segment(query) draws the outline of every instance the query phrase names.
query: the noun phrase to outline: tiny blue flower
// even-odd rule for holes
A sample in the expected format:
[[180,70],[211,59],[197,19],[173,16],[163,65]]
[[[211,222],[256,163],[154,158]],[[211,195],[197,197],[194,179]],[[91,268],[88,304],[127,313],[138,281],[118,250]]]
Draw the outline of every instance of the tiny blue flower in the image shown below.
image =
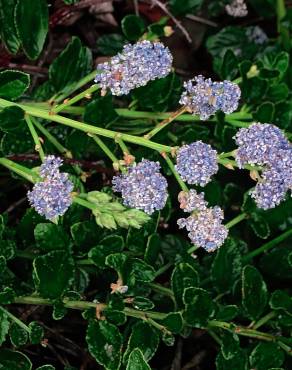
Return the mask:
[[168,196],[167,189],[167,180],[159,173],[160,167],[159,162],[155,162],[144,159],[141,162],[133,166],[129,167],[127,173],[116,176],[115,175],[112,181],[113,185],[113,190],[122,193],[123,203],[127,206],[142,210],[148,214],[152,214],[156,210],[162,209],[165,205]]
[[110,88],[113,95],[126,95],[133,89],[145,85],[150,81],[167,76],[170,72],[173,58],[168,48],[159,42],[152,42],[145,40],[132,45],[130,44],[125,45],[122,52],[113,57],[110,61],[98,65],[97,68],[98,72],[95,78],[95,82],[100,84],[103,92]]
[[218,169],[217,156],[217,152],[208,144],[206,144],[201,141],[196,141],[196,142],[180,147],[177,153],[176,162],[177,160],[176,169],[183,180],[190,184],[194,184],[204,186],[211,180],[211,176],[217,173]]
[[40,168],[40,174],[43,180],[34,185],[32,191],[29,191],[27,195],[30,204],[37,212],[48,220],[52,220],[59,216],[63,215],[72,203],[71,193],[73,190],[73,184],[69,179],[69,175],[66,173],[60,173],[58,168],[62,165],[62,160],[53,156],[47,156]]

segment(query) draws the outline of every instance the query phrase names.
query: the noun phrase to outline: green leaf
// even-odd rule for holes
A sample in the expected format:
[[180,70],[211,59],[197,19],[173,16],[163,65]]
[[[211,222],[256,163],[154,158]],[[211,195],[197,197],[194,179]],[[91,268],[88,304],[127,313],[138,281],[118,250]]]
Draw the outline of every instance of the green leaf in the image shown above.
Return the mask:
[[105,96],[98,96],[85,106],[85,110],[83,116],[84,122],[97,126],[102,127],[106,127],[118,118],[118,116],[114,108],[112,96],[110,94]]
[[256,235],[261,238],[263,239],[267,239],[270,235],[270,228],[268,223],[265,218],[257,213],[252,213],[249,218],[248,222]]
[[[28,89],[30,82],[30,76],[26,73],[14,70],[7,70],[0,72],[0,97],[12,100],[16,100]],[[0,1],[0,13],[1,11],[1,0]]]
[[67,314],[67,310],[64,304],[61,300],[58,300],[57,302],[56,300],[53,306],[53,311],[52,316],[54,320],[62,320],[65,316]]
[[176,334],[180,333],[182,331],[184,323],[183,320],[182,314],[179,312],[172,312],[174,313],[169,313],[162,321],[163,326],[164,326],[173,333]]
[[145,23],[144,23],[143,19],[138,16],[131,14],[126,16],[122,19],[121,23],[121,27],[123,32],[127,39],[131,41],[135,41],[139,39],[145,31],[146,29]]
[[34,234],[37,246],[45,251],[61,249],[63,250],[68,249],[69,245],[69,239],[67,235],[61,226],[50,223],[39,223],[34,230]]
[[130,353],[127,365],[126,370],[151,370],[150,366],[146,362],[142,352],[139,348],[136,348]]
[[266,94],[268,99],[272,101],[277,102],[282,100],[286,100],[289,94],[289,90],[288,86],[284,83],[276,83],[278,84],[271,85],[269,86],[267,91]]
[[196,12],[201,6],[203,2],[203,0],[183,0],[185,1],[177,0],[170,0],[169,3],[170,6],[172,11],[175,15],[184,15],[189,12]]
[[13,289],[9,288],[10,287],[5,287],[0,293],[0,304],[10,304],[14,302],[16,295]]
[[260,272],[254,267],[249,265],[245,266],[242,272],[242,304],[248,317],[253,320],[257,320],[261,316],[265,309],[267,302],[268,297],[267,288],[265,283]]
[[259,122],[268,122],[266,123],[272,122],[274,117],[275,111],[275,106],[273,103],[269,102],[264,102],[263,104],[259,105],[259,106],[256,111],[253,115],[254,119]]
[[159,343],[159,336],[156,330],[150,325],[146,322],[140,321],[135,324],[132,329],[132,332],[130,336],[126,350],[123,357],[123,363],[125,364],[128,362],[130,354],[134,348],[138,348],[141,350],[146,361],[149,361],[154,355],[158,347]]
[[47,298],[54,299],[60,297],[70,285],[74,275],[74,262],[71,256],[70,256],[64,251],[53,251],[43,256],[38,257],[34,260],[33,264],[34,274],[34,279],[36,287],[38,291],[42,297]]
[[21,42],[23,50],[28,57],[33,60],[37,58],[40,54],[43,48],[48,31],[48,5],[46,0],[22,0],[17,3],[15,14],[16,28],[17,28],[18,36]]
[[183,297],[185,289],[192,287],[197,287],[199,282],[199,277],[197,272],[192,266],[187,263],[180,263],[174,268],[171,278],[171,287],[173,291],[178,307],[183,307]]
[[7,370],[14,370],[18,369],[25,370],[31,370],[32,368],[32,364],[28,357],[22,353],[17,351],[15,351],[8,349],[0,349],[0,368]]
[[13,346],[18,347],[26,344],[28,339],[28,332],[17,324],[15,323],[13,323],[10,328],[9,333],[10,339]]
[[120,368],[121,358],[122,341],[122,337],[119,331],[116,326],[105,321],[90,320],[88,326],[87,330],[86,339],[88,345],[88,349],[90,353],[100,365],[104,366],[108,370],[117,370]]
[[274,279],[278,279],[283,280],[292,279],[292,271],[291,266],[289,263],[289,255],[292,250],[288,244],[283,246],[276,246],[273,250],[269,251],[266,255],[262,256],[260,260],[260,266],[263,272],[267,274]]
[[121,236],[113,235],[112,236],[108,236],[100,241],[100,244],[92,248],[91,249],[88,254],[88,257],[93,260],[94,263],[99,267],[104,267],[106,266],[105,262],[106,258],[108,255],[120,252],[123,250],[124,242],[123,238]]
[[223,336],[222,341],[221,351],[223,356],[225,360],[229,360],[232,359],[236,355],[239,350],[239,346],[240,344],[239,340],[238,335],[233,333],[225,332]]
[[250,355],[249,359],[250,361],[251,367],[257,370],[265,370],[271,367],[279,367],[283,364],[285,356],[283,352],[280,348],[276,343],[267,342],[267,343],[262,342],[257,345],[254,349]]
[[9,133],[17,130],[23,126],[25,125],[24,116],[24,111],[20,108],[17,106],[10,106],[12,107],[7,107],[0,111],[0,129],[5,132]]
[[60,92],[62,91],[64,92],[70,89],[78,81],[87,74],[89,73],[92,66],[92,58],[90,50],[87,48],[82,46],[80,39],[76,37],[73,37],[66,47],[53,62],[50,66],[49,70],[49,74],[50,80],[54,87],[56,91]]
[[29,337],[31,343],[34,344],[39,344],[43,338],[44,334],[44,330],[43,327],[36,322],[33,321],[28,325],[30,330]]
[[17,33],[15,22],[15,11],[17,0],[0,0],[0,25],[1,23],[0,32],[1,40],[3,41],[6,47],[11,53],[16,54],[19,48],[20,42]]
[[235,305],[228,305],[224,306],[220,306],[219,308],[219,312],[217,312],[216,316],[216,320],[221,321],[230,321],[234,319],[238,314],[239,310],[237,306]]
[[98,50],[101,54],[109,56],[113,56],[122,51],[123,47],[123,46],[126,42],[125,38],[122,35],[113,33],[114,34],[110,34],[102,35],[98,38],[97,42],[97,46]]
[[148,237],[146,248],[145,252],[144,257],[145,262],[151,265],[155,265],[155,264],[157,261],[160,250],[161,240],[158,234],[156,232]]
[[241,255],[235,240],[230,238],[228,238],[224,244],[218,250],[213,262],[211,270],[211,275],[213,283],[218,292],[222,292],[223,293],[229,291],[232,287],[236,279],[240,276],[242,267]]
[[129,273],[128,283],[130,283],[130,279],[133,285],[134,285],[136,281],[143,282],[150,282],[154,280],[155,278],[155,271],[152,266],[149,265],[142,260],[137,258],[129,258],[128,260],[128,264],[127,268]]
[[6,335],[8,334],[10,323],[7,315],[4,311],[0,310],[0,346],[4,343],[6,339]]
[[216,359],[216,369],[219,370],[236,370],[248,370],[247,357],[244,351],[240,350],[239,351],[235,353],[233,357],[230,359],[225,359],[222,353],[222,351],[220,351]]
[[78,222],[73,224],[70,229],[71,235],[74,241],[75,246],[79,248],[79,249],[83,251],[88,249],[99,243],[100,239],[102,236],[101,230],[97,227],[96,223],[92,220],[88,220],[86,221]]
[[195,327],[202,328],[206,327],[209,319],[214,315],[215,311],[215,306],[208,292],[200,288],[195,288],[191,287],[186,289],[185,289],[184,293],[183,300],[185,304],[185,311],[183,315],[185,320],[190,327]]
[[54,366],[50,365],[44,365],[42,366],[37,368],[36,370],[56,370]]
[[281,310],[285,311],[285,313],[291,316],[292,316],[292,298],[285,291],[279,290],[277,290],[272,293],[269,303],[270,307],[274,310]]
[[145,297],[139,296],[135,296],[132,303],[134,308],[138,310],[145,311],[150,310],[154,308],[154,303],[149,299]]
[[11,259],[15,256],[16,246],[16,242],[13,240],[6,240],[2,239],[4,240],[0,240],[0,256],[4,256],[6,260],[10,260]]
[[233,80],[236,76],[238,72],[238,61],[236,56],[232,50],[228,49],[227,49],[224,55],[222,64],[220,72],[220,77],[223,79]]

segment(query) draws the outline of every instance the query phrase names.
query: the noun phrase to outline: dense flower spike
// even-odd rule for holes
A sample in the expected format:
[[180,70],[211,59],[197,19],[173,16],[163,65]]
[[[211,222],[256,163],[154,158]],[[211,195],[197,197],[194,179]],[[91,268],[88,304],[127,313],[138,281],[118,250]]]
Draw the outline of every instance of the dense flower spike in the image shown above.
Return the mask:
[[246,164],[259,165],[263,166],[263,171],[261,177],[254,190],[251,191],[251,195],[255,200],[259,208],[266,209],[274,208],[284,199],[288,190],[292,188],[292,146],[279,128],[271,124],[267,124],[254,123],[250,127],[239,130],[235,137],[236,142],[239,147],[236,154],[236,160],[240,168]]
[[261,123],[255,123],[247,128],[241,128],[235,136],[236,143],[239,147],[236,154],[236,160],[239,167],[242,168],[245,164],[272,165],[273,158],[276,158],[275,155],[280,149],[284,149],[289,147],[289,142],[286,138],[283,133],[278,127],[271,124]]
[[179,194],[179,199],[181,206],[185,212],[193,212],[189,217],[180,219],[176,222],[180,228],[186,228],[188,232],[188,235],[192,243],[203,248],[208,252],[212,252],[221,246],[224,242],[228,234],[228,229],[222,224],[223,216],[223,212],[220,207],[217,206],[208,208],[207,203],[204,199],[204,193],[198,194],[195,190],[191,190],[189,193],[183,192]]
[[247,16],[248,13],[247,6],[244,0],[233,0],[231,3],[231,4],[226,5],[225,9],[226,9],[227,14],[233,17],[243,17]]
[[141,162],[128,168],[128,172],[114,177],[112,182],[113,184],[113,190],[121,193],[125,205],[134,208],[140,209],[144,211],[148,214],[152,214],[156,210],[162,209],[165,205],[168,196],[167,189],[167,180],[159,173],[160,167],[159,162],[155,162],[144,159]]
[[124,46],[122,52],[113,57],[109,62],[106,62],[97,66],[98,72],[95,79],[95,82],[100,84],[103,91],[110,89],[113,95],[123,95],[128,94],[132,89],[146,85],[149,81],[167,76],[170,72],[173,59],[169,49],[159,42],[152,42],[145,40],[132,45],[130,44]]
[[194,184],[203,186],[207,184],[210,180],[212,175],[213,175],[218,171],[217,156],[217,152],[208,144],[206,144],[201,141],[197,141],[191,144],[182,146],[177,153],[177,162],[176,169],[179,174],[183,180],[190,184]]
[[215,114],[219,110],[221,110],[228,115],[237,109],[241,93],[240,89],[237,84],[231,82],[226,80],[222,82],[213,82],[210,78],[206,79],[200,75],[195,77],[195,78],[184,83],[185,90],[182,95],[180,100],[180,104],[185,106],[194,114],[198,114],[202,120],[207,120],[210,116]]
[[67,173],[60,173],[58,168],[62,165],[62,160],[53,156],[48,156],[40,168],[40,174],[44,181],[39,182],[34,185],[33,190],[28,192],[28,199],[32,207],[34,207],[37,212],[48,220],[52,220],[58,216],[63,215],[72,203],[71,193],[73,190],[73,184],[69,179]]

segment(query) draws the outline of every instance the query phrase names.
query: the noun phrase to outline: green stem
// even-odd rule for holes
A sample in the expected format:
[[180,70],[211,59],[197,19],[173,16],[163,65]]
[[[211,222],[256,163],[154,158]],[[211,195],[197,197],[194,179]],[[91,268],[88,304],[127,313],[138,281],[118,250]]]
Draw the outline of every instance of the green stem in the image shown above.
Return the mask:
[[65,155],[67,158],[71,158],[72,156],[69,150],[62,145],[46,128],[41,125],[39,121],[33,117],[31,117],[32,120],[34,125],[47,139],[60,153]]
[[88,201],[78,196],[76,196],[73,198],[73,202],[76,204],[78,204],[93,211],[97,209],[96,205],[95,205]]
[[167,118],[161,122],[152,130],[147,134],[144,136],[146,139],[150,139],[159,132],[167,126],[173,121],[175,120],[181,115],[186,112],[186,108],[183,106],[175,112],[170,115],[171,116]]
[[266,243],[260,247],[254,250],[243,257],[243,262],[248,262],[253,258],[264,252],[271,249],[278,244],[286,239],[290,236],[292,236],[292,228],[285,232],[274,239]]
[[188,249],[187,252],[188,254],[192,254],[197,250],[200,248],[201,247],[199,247],[195,245],[194,245]]
[[93,81],[96,75],[96,71],[92,71],[92,72],[84,77],[75,84],[71,89],[64,93],[62,93],[50,99],[51,102],[58,103],[62,102],[65,99],[74,92],[88,83]]
[[31,118],[27,115],[25,115],[25,120],[26,122],[35,144],[35,149],[39,154],[41,161],[44,162],[45,155],[38,135],[32,122]]
[[49,113],[49,112],[36,108],[13,103],[0,98],[0,107],[12,106],[16,105],[23,109],[26,113],[30,115],[59,123],[88,133],[95,134],[101,136],[110,138],[115,139],[118,134],[122,140],[153,149],[160,152],[170,152],[174,149],[172,147],[157,143],[151,141],[137,136],[121,133],[102,128],[76,121],[66,117]]
[[118,134],[117,137],[115,141],[117,142],[121,149],[124,155],[126,154],[130,154],[129,150],[126,145],[122,139],[118,137]]
[[163,266],[159,269],[157,271],[155,274],[155,277],[158,277],[159,276],[168,270],[173,264],[172,262],[168,262],[167,264]]
[[243,213],[241,214],[240,214],[236,217],[230,221],[225,225],[228,229],[232,228],[234,226],[247,218],[247,214]]
[[176,170],[174,165],[170,158],[169,157],[166,153],[163,153],[162,155],[168,165],[168,166],[176,179],[182,190],[187,192],[189,191],[187,186],[183,181]]
[[90,138],[91,136],[95,142],[102,150],[110,159],[113,163],[115,169],[115,167],[120,167],[119,165],[119,161],[115,155],[109,148],[97,135],[89,134]]
[[7,168],[8,169],[16,173],[27,180],[32,183],[34,183],[40,180],[40,178],[36,173],[31,170],[12,161],[8,159],[4,158],[0,158],[0,164]]
[[7,310],[0,306],[0,310],[4,313],[14,322],[23,329],[27,332],[30,333],[31,331],[31,329],[19,319],[12,314]]
[[270,320],[276,317],[277,315],[278,314],[274,311],[272,311],[266,315],[256,322],[252,327],[252,328],[256,330],[257,329],[268,322]]
[[171,289],[165,287],[159,284],[153,283],[149,283],[149,286],[155,291],[159,293],[163,293],[161,294],[166,295],[172,298],[174,298],[174,295]]
[[100,88],[98,84],[94,84],[87,89],[83,91],[77,95],[67,101],[65,100],[62,104],[58,105],[52,109],[52,112],[57,113],[61,112],[63,110],[67,107],[72,105],[79,101],[88,95],[90,95],[94,92],[98,90]]

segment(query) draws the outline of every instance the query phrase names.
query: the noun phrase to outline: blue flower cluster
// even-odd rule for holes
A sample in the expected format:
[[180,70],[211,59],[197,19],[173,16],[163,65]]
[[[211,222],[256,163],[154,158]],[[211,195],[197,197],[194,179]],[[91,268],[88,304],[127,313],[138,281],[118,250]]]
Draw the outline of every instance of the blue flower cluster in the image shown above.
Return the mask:
[[228,235],[228,229],[221,223],[224,217],[222,209],[218,206],[212,207],[207,207],[208,203],[204,199],[204,193],[199,194],[194,190],[192,189],[188,192],[181,192],[178,198],[180,203],[180,207],[186,212],[191,212],[190,216],[186,218],[182,218],[177,221],[178,227],[187,229],[189,238],[194,245],[204,248],[208,252],[212,252],[219,248],[224,242]]
[[235,140],[238,146],[236,157],[237,164],[241,169],[245,164],[258,165],[263,166],[263,169],[260,181],[256,185],[255,189],[251,191],[251,195],[255,200],[259,208],[266,209],[274,208],[285,198],[287,191],[292,189],[292,146],[279,128],[271,124],[254,123],[250,127],[241,129],[235,136]]
[[213,82],[210,78],[206,79],[200,75],[195,77],[195,78],[184,83],[185,90],[180,99],[180,104],[186,106],[187,109],[194,114],[198,114],[202,120],[206,120],[220,110],[227,114],[231,113],[237,109],[239,100],[241,95],[241,91],[238,85],[227,80],[220,82]]
[[47,220],[52,220],[59,216],[63,215],[72,203],[72,198],[71,193],[73,190],[73,184],[69,179],[69,175],[66,173],[62,173],[58,170],[62,163],[62,160],[51,155],[46,157],[44,162],[40,168],[40,174],[43,180],[43,181],[36,183],[33,187],[32,191],[29,191],[27,195],[30,203],[40,215],[44,216]]
[[159,162],[155,162],[144,159],[141,162],[133,166],[129,167],[127,173],[116,176],[115,175],[112,181],[113,185],[113,190],[121,193],[125,205],[134,208],[142,210],[148,214],[152,214],[156,210],[162,209],[165,205],[168,196],[167,189],[167,182],[160,172],[160,166]]
[[206,144],[201,141],[196,141],[196,142],[180,147],[177,153],[177,162],[176,169],[179,174],[183,180],[190,184],[194,184],[204,186],[211,180],[211,176],[217,173],[218,169],[217,156],[217,152],[208,144]]
[[100,84],[104,93],[108,89],[110,89],[113,95],[124,95],[129,93],[132,89],[146,85],[149,81],[164,77],[170,73],[173,59],[169,49],[159,42],[152,42],[145,40],[132,45],[130,44],[125,45],[122,52],[113,57],[110,61],[98,65],[97,68],[98,72],[95,78],[95,82]]

